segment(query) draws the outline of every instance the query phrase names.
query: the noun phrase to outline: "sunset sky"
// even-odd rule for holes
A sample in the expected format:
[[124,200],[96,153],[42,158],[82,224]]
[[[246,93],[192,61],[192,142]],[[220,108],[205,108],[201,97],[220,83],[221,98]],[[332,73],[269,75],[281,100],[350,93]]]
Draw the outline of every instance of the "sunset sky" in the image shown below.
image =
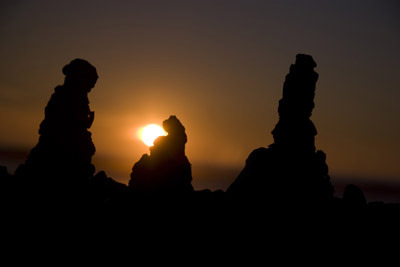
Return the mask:
[[93,160],[97,171],[104,170],[117,181],[127,183],[133,164],[150,149],[137,137],[137,131],[146,124],[160,124],[171,115],[176,115],[185,127],[188,138],[186,151],[193,168],[193,183],[196,188],[225,189],[238,175],[251,151],[262,146],[266,147],[273,142],[271,132],[278,120],[277,110],[285,76],[298,53],[311,54],[317,63],[318,79],[312,120],[317,128],[316,146],[327,154],[327,161],[332,181],[345,177],[356,180],[374,180],[386,183],[400,182],[400,16],[400,3],[396,1],[257,1],[253,0],[117,1],[2,0],[0,4],[0,165],[7,165],[11,173],[38,141],[38,127],[44,116],[44,109],[55,87],[63,83],[62,67],[75,58],[86,59],[97,68],[99,76],[96,86],[89,95],[91,109],[95,111],[95,119],[91,131],[96,150]]

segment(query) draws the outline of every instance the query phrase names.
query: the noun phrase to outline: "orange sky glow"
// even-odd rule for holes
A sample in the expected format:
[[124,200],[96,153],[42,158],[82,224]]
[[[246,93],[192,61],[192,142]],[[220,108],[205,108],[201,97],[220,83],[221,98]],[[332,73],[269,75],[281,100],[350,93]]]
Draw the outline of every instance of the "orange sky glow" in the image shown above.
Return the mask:
[[95,87],[89,95],[91,109],[95,111],[95,119],[91,131],[96,150],[93,160],[97,170],[105,170],[108,175],[123,183],[128,183],[132,165],[150,150],[135,134],[143,126],[154,123],[159,125],[171,115],[176,115],[185,127],[188,138],[186,151],[193,168],[193,182],[196,188],[224,188],[236,178],[249,154],[253,149],[271,144],[273,140],[270,133],[278,121],[278,102],[281,97],[283,82],[298,53],[311,54],[317,63],[316,71],[319,75],[312,119],[318,131],[316,146],[327,154],[327,161],[332,179],[342,176],[400,182],[400,107],[399,72],[400,22],[398,18],[399,5],[389,1],[358,1],[357,5],[350,1],[309,1],[304,5],[287,1],[85,1],[78,5],[77,1],[5,1],[0,8],[0,25],[2,62],[0,69],[0,165],[10,164],[2,151],[23,150],[29,151],[37,142],[39,125],[44,116],[44,108],[55,87],[63,83],[62,67],[75,58],[86,59],[97,68],[99,78]]

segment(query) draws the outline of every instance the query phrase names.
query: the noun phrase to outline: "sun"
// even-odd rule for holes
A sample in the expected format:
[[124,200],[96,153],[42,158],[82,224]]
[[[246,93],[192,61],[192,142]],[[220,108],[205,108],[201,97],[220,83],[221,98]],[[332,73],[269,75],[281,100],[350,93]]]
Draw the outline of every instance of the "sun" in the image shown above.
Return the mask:
[[162,127],[156,124],[150,124],[146,126],[141,128],[139,131],[139,136],[142,141],[148,146],[152,146],[154,145],[153,143],[156,138],[160,136],[164,136],[167,135],[167,134]]

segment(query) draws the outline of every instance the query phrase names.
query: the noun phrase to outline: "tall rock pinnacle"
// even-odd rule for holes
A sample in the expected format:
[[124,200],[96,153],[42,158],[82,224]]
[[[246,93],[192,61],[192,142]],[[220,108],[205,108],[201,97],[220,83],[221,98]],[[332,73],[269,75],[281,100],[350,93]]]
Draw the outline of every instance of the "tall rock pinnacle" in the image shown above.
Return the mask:
[[94,112],[90,110],[89,105],[88,94],[95,85],[98,78],[96,68],[84,59],[74,59],[61,70],[66,75],[64,84],[56,87],[45,109],[45,117],[40,126],[39,132],[40,136],[38,144],[32,149],[25,164],[21,164],[16,171],[15,175],[21,182],[21,186],[30,192],[40,195],[52,194],[57,195],[61,193],[72,195],[85,193],[89,178],[93,176],[95,169],[91,161],[95,151],[95,147],[92,141],[90,129],[94,119]]
[[279,120],[272,132],[274,143],[267,148],[260,148],[253,151],[246,161],[245,167],[233,184],[228,188],[227,192],[239,196],[244,196],[254,198],[261,198],[275,203],[284,202],[307,202],[324,203],[333,199],[333,190],[328,173],[328,168],[325,162],[326,158],[325,154],[320,150],[316,151],[314,140],[317,133],[315,126],[310,119],[314,105],[315,86],[319,75],[313,69],[317,66],[311,55],[297,54],[295,64],[290,65],[290,71],[285,80],[283,88],[283,95],[278,107]]

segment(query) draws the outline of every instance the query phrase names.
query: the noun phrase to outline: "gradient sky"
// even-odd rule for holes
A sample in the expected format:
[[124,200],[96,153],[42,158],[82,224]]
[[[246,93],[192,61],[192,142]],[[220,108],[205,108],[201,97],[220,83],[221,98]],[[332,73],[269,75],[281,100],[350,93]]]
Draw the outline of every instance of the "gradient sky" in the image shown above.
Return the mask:
[[[400,182],[400,92],[399,88],[400,70],[400,4],[396,1],[257,1],[253,0],[233,1],[204,0],[170,1],[163,0],[125,1],[39,1],[14,1],[0,1],[0,152],[3,151],[0,164],[11,166],[5,155],[13,151],[28,151],[37,143],[39,125],[44,116],[44,109],[55,87],[63,83],[62,67],[75,58],[86,59],[97,68],[99,80],[89,96],[91,109],[95,111],[95,120],[91,130],[97,151],[94,160],[97,170],[104,170],[118,181],[127,183],[132,166],[148,149],[136,136],[136,130],[149,123],[160,124],[172,114],[176,115],[186,128],[188,136],[187,155],[193,166],[193,183],[199,187],[223,187],[235,179],[252,149],[273,143],[271,132],[278,120],[277,109],[285,76],[298,53],[311,54],[319,67],[315,69],[319,74],[315,101],[316,105],[312,118],[317,128],[316,145],[326,153],[332,179],[342,176]],[[220,177],[220,181],[211,177]]]

